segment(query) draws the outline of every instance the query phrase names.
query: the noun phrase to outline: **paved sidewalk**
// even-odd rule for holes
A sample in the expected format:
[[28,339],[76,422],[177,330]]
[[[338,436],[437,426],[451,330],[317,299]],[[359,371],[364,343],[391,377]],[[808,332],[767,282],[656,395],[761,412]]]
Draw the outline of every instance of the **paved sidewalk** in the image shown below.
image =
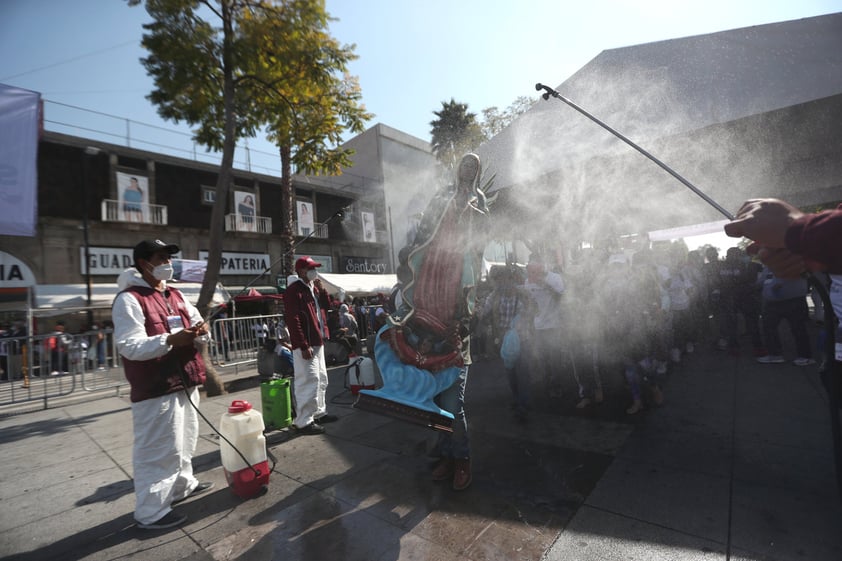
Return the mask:
[[[342,417],[323,436],[292,436],[289,431],[272,431],[266,436],[277,463],[265,496],[241,501],[226,486],[216,437],[204,421],[194,466],[201,479],[216,482],[214,490],[176,507],[190,517],[185,527],[163,532],[140,531],[132,523],[134,500],[131,477],[131,415],[127,397],[113,396],[0,418],[0,452],[4,461],[0,481],[0,558],[26,560],[282,560],[286,561],[487,560],[676,560],[837,561],[842,559],[842,508],[835,485],[827,404],[815,367],[758,364],[752,359],[704,349],[688,357],[666,382],[666,404],[628,419],[623,412],[628,401],[618,376],[604,374],[609,383],[606,403],[583,412],[572,407],[576,397],[571,386],[560,401],[539,400],[529,425],[515,424],[510,414],[505,376],[498,362],[479,362],[470,370],[467,405],[473,445],[474,483],[462,494],[429,479],[432,431],[351,408],[352,397],[343,387],[343,369],[330,372],[330,411]],[[254,386],[201,402],[201,410],[215,426],[232,399],[246,399],[260,409],[260,389]]]

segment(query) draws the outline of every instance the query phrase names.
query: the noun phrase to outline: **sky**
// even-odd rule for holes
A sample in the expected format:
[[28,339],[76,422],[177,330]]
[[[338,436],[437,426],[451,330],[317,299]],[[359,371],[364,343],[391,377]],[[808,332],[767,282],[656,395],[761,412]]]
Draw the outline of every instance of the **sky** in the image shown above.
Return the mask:
[[[326,0],[326,10],[337,20],[330,23],[331,34],[343,44],[354,45],[359,58],[350,64],[350,72],[359,77],[365,107],[376,116],[368,125],[381,123],[428,141],[433,112],[452,97],[479,115],[485,107],[507,108],[518,96],[538,97],[533,86],[537,81],[557,86],[604,50],[842,11],[842,0],[749,0],[659,1],[593,0],[577,3],[554,0]],[[64,104],[170,129],[189,130],[158,118],[155,108],[144,98],[154,86],[139,61],[146,53],[139,44],[148,16],[142,6],[130,7],[122,0],[0,0],[0,83],[38,91],[46,101],[47,119],[60,113]],[[261,140],[252,140],[253,149],[261,149]]]
[[[349,71],[359,78],[365,108],[376,116],[367,125],[381,123],[429,142],[431,122],[444,102],[454,98],[479,116],[486,107],[506,108],[522,95],[538,99],[534,86],[538,81],[556,87],[605,50],[842,11],[842,0],[590,0],[582,3],[551,0],[326,0],[331,34],[343,44],[352,45],[359,58],[350,64]],[[45,102],[46,129],[215,163],[219,157],[204,155],[204,149],[191,144],[189,126],[162,120],[146,97],[154,86],[139,60],[147,54],[139,44],[148,15],[142,6],[129,7],[124,0],[0,0],[0,83],[40,92]],[[278,154],[271,144],[257,137],[240,143],[234,165],[278,176]],[[587,108],[588,99],[574,101]]]

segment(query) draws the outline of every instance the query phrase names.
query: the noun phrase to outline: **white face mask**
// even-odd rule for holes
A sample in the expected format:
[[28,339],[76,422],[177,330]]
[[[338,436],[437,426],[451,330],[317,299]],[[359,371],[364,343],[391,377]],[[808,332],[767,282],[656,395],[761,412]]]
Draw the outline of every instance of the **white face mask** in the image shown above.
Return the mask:
[[308,281],[313,281],[317,278],[318,274],[316,270],[314,269],[309,269],[306,274]]
[[173,267],[171,263],[166,263],[154,267],[151,273],[153,277],[157,280],[163,280],[161,281],[171,280],[173,276]]

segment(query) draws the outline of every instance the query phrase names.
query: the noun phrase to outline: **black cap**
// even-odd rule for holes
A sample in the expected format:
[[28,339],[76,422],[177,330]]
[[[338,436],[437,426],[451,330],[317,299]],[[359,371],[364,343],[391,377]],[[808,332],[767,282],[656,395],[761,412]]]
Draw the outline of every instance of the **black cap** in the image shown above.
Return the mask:
[[134,247],[133,254],[133,259],[136,266],[139,259],[143,259],[148,260],[154,254],[163,251],[167,252],[171,255],[178,253],[180,250],[178,246],[174,244],[167,244],[161,240],[155,239],[157,240],[143,240]]

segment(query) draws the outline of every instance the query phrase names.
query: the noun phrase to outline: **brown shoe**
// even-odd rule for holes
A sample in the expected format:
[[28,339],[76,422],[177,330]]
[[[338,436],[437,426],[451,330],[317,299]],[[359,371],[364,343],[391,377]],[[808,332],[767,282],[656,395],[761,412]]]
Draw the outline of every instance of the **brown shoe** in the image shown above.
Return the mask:
[[453,490],[460,491],[465,489],[472,483],[471,465],[469,459],[456,459],[455,464],[453,478]]
[[432,472],[432,481],[442,481],[450,479],[453,475],[454,471],[454,460],[451,458],[441,458],[435,466]]
[[655,404],[659,406],[663,404],[664,398],[662,390],[656,385],[652,390],[652,397]]

